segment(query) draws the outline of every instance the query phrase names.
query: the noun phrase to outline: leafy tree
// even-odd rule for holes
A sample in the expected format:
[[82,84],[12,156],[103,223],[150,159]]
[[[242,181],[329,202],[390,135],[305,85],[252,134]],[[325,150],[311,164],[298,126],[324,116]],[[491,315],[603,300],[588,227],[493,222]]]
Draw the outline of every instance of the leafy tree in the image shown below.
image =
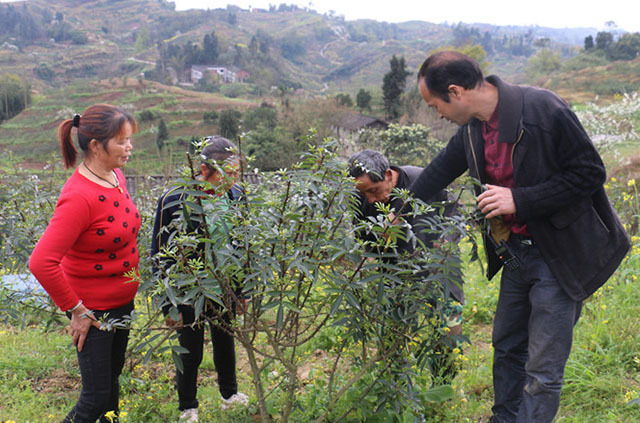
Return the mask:
[[169,136],[168,130],[166,125],[163,119],[161,117],[158,127],[158,129],[156,137],[156,143],[159,152],[162,151],[166,141],[168,140]]
[[306,49],[303,40],[299,37],[298,37],[295,32],[285,35],[280,41],[280,47],[283,57],[293,61],[297,58],[305,53]]
[[204,123],[211,124],[215,123],[218,119],[220,115],[214,110],[210,110],[212,111],[207,111],[203,112],[203,119]]
[[612,60],[632,60],[636,58],[640,55],[640,33],[636,32],[637,33],[626,33],[620,36],[620,37],[610,50],[608,56]]
[[239,132],[239,127],[241,122],[242,114],[240,111],[232,109],[228,109],[221,112],[219,118],[219,127],[220,135],[228,139],[233,141],[237,136]]
[[358,92],[356,96],[356,103],[358,108],[362,111],[366,109],[371,111],[371,101],[372,97],[368,90],[361,88]]
[[7,74],[0,77],[0,122],[11,118],[18,114],[27,107],[30,102],[30,86],[26,81],[22,81],[17,75],[11,74]]
[[264,106],[255,108],[246,111],[243,120],[243,128],[248,131],[262,128],[270,130],[274,130],[276,127],[278,122],[277,115],[277,111],[274,107]]
[[340,93],[335,96],[337,103],[339,104],[346,107],[351,107],[353,106],[353,102],[350,95],[347,93]]
[[229,12],[227,16],[227,21],[230,25],[235,26],[237,23],[237,17],[236,13],[232,12]]
[[588,50],[592,50],[595,46],[593,37],[594,36],[590,35],[584,38],[584,49],[588,51]]
[[138,52],[143,51],[151,45],[151,39],[150,32],[147,26],[144,25],[137,31],[134,46],[135,51]]
[[36,77],[42,80],[50,82],[52,81],[55,75],[54,71],[53,71],[49,65],[45,63],[41,63],[33,69],[36,75]]
[[12,37],[18,40],[20,44],[28,44],[41,38],[45,34],[39,19],[31,14],[26,7],[18,8],[10,4],[5,7],[4,3],[0,3],[0,39],[4,39]]
[[596,48],[600,50],[608,51],[611,46],[613,42],[613,35],[611,32],[603,31],[602,31],[597,33],[595,41],[596,41]]
[[423,166],[431,161],[445,145],[445,144],[432,136],[430,129],[420,124],[407,125],[391,124],[386,130],[366,130],[361,136],[359,140],[359,144],[381,151],[390,161],[393,165],[410,165]]
[[[148,122],[152,121],[156,119],[156,116],[152,111],[148,110],[144,110],[138,114],[138,120],[141,122]],[[165,128],[166,130],[166,125]]]
[[301,149],[290,134],[281,126],[271,129],[261,125],[257,128],[249,131],[243,139],[243,151],[254,158],[252,165],[263,171],[275,171],[279,169],[289,168],[297,161]]
[[[192,196],[183,205],[187,219],[202,219],[205,212],[213,220],[228,223],[228,236],[235,244],[215,245],[206,226],[203,235],[187,234],[173,237],[164,253],[175,264],[153,284],[142,285],[142,292],[161,293],[165,300],[155,306],[169,305],[175,312],[178,304],[191,304],[198,316],[208,301],[214,301],[229,310],[238,296],[234,281],[242,277],[244,293],[252,298],[244,311],[242,324],[233,325],[234,337],[246,350],[261,423],[273,422],[273,410],[278,410],[278,422],[307,421],[311,411],[315,422],[345,421],[345,417],[360,416],[359,421],[398,421],[398,410],[403,410],[404,421],[416,421],[436,403],[451,398],[453,391],[450,387],[417,383],[428,371],[426,360],[434,353],[442,336],[432,322],[442,322],[444,295],[441,289],[459,274],[459,265],[449,250],[422,249],[391,264],[382,257],[394,249],[405,230],[403,225],[387,225],[368,220],[352,224],[353,180],[346,175],[344,162],[334,154],[335,145],[325,143],[311,149],[291,171],[285,170],[258,175],[264,179],[259,190],[242,182],[246,186],[244,199],[224,209],[207,209],[206,194],[194,189],[195,180],[182,180]],[[318,383],[304,384],[300,377],[301,368],[309,362],[306,353],[319,347],[329,351],[332,363],[317,374]],[[428,231],[436,226],[455,232],[461,225],[436,218],[434,222],[425,222]],[[426,205],[401,194],[411,213],[424,213]],[[318,404],[298,408],[301,391],[314,390],[310,395]],[[190,251],[195,245],[205,245],[206,251],[202,260],[188,260]],[[353,233],[362,231],[372,235],[369,241],[355,240]],[[327,330],[339,336],[337,341],[319,339]],[[462,340],[459,336],[445,335],[443,343]],[[429,272],[429,284],[416,275],[421,272]],[[408,211],[398,210],[399,219],[409,218]],[[277,380],[264,380],[275,371]],[[179,216],[176,225],[187,224]],[[157,337],[147,336],[147,345]],[[318,140],[307,139],[311,146]],[[142,344],[138,350],[150,348]],[[407,229],[412,240],[416,237]]]
[[249,45],[249,51],[251,55],[252,56],[256,56],[259,50],[259,44],[257,39],[255,35],[251,38]]
[[218,40],[214,31],[210,34],[205,34],[203,41],[202,53],[200,57],[200,63],[207,64],[214,64],[218,61],[219,49]]
[[540,75],[546,75],[557,70],[561,67],[562,62],[560,54],[548,48],[543,48],[528,60],[526,72],[531,79],[532,79]]
[[397,118],[400,114],[401,97],[404,91],[406,84],[406,78],[412,73],[407,71],[404,57],[398,59],[394,54],[390,62],[390,71],[384,75],[382,88],[383,94],[384,107],[387,117],[393,119]]

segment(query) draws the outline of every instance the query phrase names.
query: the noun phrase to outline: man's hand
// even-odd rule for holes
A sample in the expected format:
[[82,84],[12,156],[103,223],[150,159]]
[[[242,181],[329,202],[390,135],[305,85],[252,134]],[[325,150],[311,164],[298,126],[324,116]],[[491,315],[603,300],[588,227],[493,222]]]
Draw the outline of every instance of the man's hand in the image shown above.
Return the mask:
[[487,184],[487,190],[478,197],[478,206],[487,219],[497,216],[515,214],[516,210],[512,192],[510,188]]

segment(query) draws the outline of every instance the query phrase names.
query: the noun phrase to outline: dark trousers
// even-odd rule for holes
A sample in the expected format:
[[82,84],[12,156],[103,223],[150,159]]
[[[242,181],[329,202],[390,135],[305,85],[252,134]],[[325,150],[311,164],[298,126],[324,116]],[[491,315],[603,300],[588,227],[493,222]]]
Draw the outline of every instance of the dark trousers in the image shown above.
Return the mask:
[[[204,332],[205,326],[204,322],[190,326],[195,320],[194,309],[190,307],[179,307],[182,316],[184,327],[178,330],[180,345],[187,349],[189,353],[180,354],[183,366],[183,372],[176,370],[176,376],[180,410],[198,407],[197,392],[197,385],[198,369],[203,359]],[[216,324],[212,319],[209,323],[213,348],[213,358],[218,377],[218,384],[221,395],[226,399],[237,393],[236,366],[236,359],[233,335],[224,330],[220,325]],[[232,317],[227,313],[223,319],[227,328]],[[214,312],[208,312],[204,315],[210,318],[214,317]]]
[[[78,401],[63,421],[63,423],[95,423],[99,417],[101,423],[111,422],[103,415],[109,411],[114,411],[117,417],[119,410],[119,386],[118,379],[124,365],[129,333],[129,329],[116,329],[107,332],[91,327],[86,338],[82,351],[77,353],[78,360],[82,381],[82,389]],[[98,320],[108,313],[107,319],[115,318],[119,319],[126,315],[130,316],[133,309],[133,302],[125,306],[110,310],[93,312]]]
[[494,350],[493,378],[495,394],[495,404],[492,409],[497,423],[541,423],[552,422],[558,410],[565,366],[571,350],[573,329],[579,318],[582,304],[571,299],[562,288],[544,261],[536,245],[523,244],[520,237],[514,236],[508,243],[520,261],[520,269],[513,271],[503,269],[499,298],[496,311],[492,338]]

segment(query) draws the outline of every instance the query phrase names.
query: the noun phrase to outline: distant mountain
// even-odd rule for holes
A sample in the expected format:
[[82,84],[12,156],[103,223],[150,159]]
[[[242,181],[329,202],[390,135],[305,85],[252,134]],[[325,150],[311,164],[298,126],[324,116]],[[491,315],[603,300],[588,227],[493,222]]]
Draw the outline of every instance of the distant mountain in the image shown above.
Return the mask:
[[[0,64],[4,72],[26,75],[37,81],[36,87],[61,86],[79,78],[138,77],[142,71],[151,76],[161,56],[161,46],[202,45],[204,35],[214,33],[218,42],[218,65],[233,65],[248,70],[257,94],[276,86],[304,89],[311,92],[355,91],[363,87],[379,87],[392,55],[404,56],[410,70],[416,69],[431,49],[447,45],[460,45],[471,42],[483,45],[489,55],[488,60],[500,65],[499,73],[517,75],[523,66],[501,66],[507,62],[521,64],[536,51],[535,41],[545,37],[568,52],[581,45],[586,35],[595,34],[593,29],[571,29],[561,30],[539,27],[501,27],[482,24],[442,25],[416,21],[393,24],[368,20],[346,21],[342,18],[290,6],[248,10],[228,5],[226,9],[175,11],[173,3],[162,0],[57,0],[54,5],[44,0],[0,4]],[[166,77],[167,67],[171,67],[179,78],[187,73],[182,59],[173,55],[173,62],[164,59],[161,66]]]

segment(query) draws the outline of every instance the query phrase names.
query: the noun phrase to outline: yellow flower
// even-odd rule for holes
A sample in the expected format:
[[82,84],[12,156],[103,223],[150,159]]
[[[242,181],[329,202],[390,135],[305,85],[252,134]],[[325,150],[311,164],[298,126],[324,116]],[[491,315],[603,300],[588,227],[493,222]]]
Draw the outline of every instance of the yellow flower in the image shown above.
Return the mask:
[[635,186],[636,182],[635,179],[630,179],[632,180],[629,180],[627,184],[629,186],[627,187],[631,187]]
[[618,180],[614,177],[612,177],[611,180],[611,182],[615,182]]
[[116,417],[116,415],[115,411],[112,410],[105,413],[105,417],[111,422],[113,422]]

